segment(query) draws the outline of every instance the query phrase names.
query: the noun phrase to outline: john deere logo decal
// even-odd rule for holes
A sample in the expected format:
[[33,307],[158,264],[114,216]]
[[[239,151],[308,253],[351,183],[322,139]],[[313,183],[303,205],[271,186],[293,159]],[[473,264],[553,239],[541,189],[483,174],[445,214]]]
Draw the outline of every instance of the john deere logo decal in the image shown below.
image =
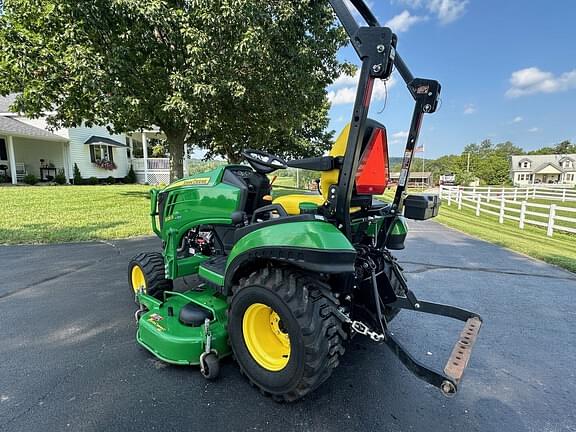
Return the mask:
[[205,185],[209,183],[210,182],[210,178],[195,178],[191,179],[183,180],[181,184],[180,182],[180,185]]

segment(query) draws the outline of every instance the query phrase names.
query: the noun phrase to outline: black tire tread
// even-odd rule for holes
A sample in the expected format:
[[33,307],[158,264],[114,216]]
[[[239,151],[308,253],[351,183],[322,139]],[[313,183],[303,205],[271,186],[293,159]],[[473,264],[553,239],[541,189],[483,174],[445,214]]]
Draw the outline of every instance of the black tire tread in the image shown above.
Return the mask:
[[[147,284],[146,290],[147,294],[158,298],[164,291],[171,290],[173,286],[173,282],[165,277],[164,259],[161,253],[155,252],[146,252],[144,253],[139,253],[130,260],[129,269],[131,270],[133,264],[137,264],[143,270]],[[129,271],[129,282],[131,285],[130,273]]]
[[277,268],[267,267],[254,272],[247,277],[239,280],[237,284],[232,287],[232,294],[229,301],[237,291],[247,286],[258,285],[267,288],[279,295],[295,316],[301,328],[305,347],[305,358],[304,373],[301,380],[292,391],[284,394],[270,394],[257,383],[252,381],[236,357],[242,374],[249,378],[250,384],[259,388],[261,392],[271,397],[278,402],[290,402],[301,398],[319,386],[330,377],[334,368],[338,366],[340,356],[344,354],[343,341],[348,337],[336,312],[339,302],[332,292],[329,285],[318,280],[316,276],[291,267],[281,267]]

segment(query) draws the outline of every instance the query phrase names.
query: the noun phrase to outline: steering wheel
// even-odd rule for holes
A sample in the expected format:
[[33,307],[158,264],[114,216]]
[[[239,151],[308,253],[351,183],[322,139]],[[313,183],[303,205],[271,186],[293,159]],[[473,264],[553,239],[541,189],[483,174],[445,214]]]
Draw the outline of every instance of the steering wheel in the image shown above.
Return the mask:
[[259,150],[248,149],[244,151],[243,150],[242,155],[252,167],[256,172],[263,174],[268,174],[278,169],[283,169],[287,168],[286,161],[279,157],[263,151]]

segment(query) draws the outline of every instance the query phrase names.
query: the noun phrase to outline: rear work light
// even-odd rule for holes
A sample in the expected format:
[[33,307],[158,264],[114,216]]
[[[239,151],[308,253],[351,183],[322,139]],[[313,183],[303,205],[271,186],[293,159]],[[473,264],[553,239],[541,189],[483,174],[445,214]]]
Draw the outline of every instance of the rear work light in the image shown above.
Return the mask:
[[383,128],[375,128],[372,133],[369,142],[361,156],[356,176],[356,192],[359,194],[369,194],[371,195],[384,193],[389,180],[388,152],[386,132]]

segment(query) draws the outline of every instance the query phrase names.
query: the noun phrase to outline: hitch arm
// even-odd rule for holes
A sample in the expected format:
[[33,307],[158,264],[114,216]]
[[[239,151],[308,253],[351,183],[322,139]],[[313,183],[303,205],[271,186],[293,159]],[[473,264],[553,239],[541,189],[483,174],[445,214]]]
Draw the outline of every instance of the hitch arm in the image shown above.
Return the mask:
[[466,323],[442,372],[426,366],[411,355],[396,338],[392,332],[387,331],[385,343],[404,365],[409,370],[419,378],[440,389],[444,395],[449,396],[455,394],[471,356],[471,352],[482,325],[482,318],[477,314],[457,307],[418,300],[414,303],[407,298],[399,298],[388,306],[392,307],[443,316],[459,320]]

